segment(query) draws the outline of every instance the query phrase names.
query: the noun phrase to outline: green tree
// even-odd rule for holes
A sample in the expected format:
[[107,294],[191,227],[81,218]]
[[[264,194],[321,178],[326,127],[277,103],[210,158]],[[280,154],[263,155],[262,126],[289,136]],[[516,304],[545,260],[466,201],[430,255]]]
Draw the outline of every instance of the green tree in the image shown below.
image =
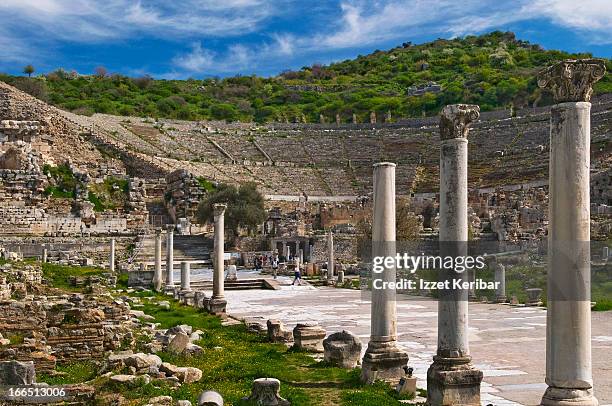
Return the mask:
[[240,230],[243,229],[252,234],[265,219],[266,215],[263,196],[257,191],[255,183],[245,183],[237,187],[233,185],[221,184],[206,198],[199,203],[197,214],[197,218],[200,223],[212,222],[214,218],[213,204],[218,203],[224,203],[228,205],[225,215],[225,227],[232,235],[235,245],[240,234]]
[[28,77],[31,77],[32,73],[34,73],[35,69],[34,68],[30,63],[23,68],[23,73],[28,75]]

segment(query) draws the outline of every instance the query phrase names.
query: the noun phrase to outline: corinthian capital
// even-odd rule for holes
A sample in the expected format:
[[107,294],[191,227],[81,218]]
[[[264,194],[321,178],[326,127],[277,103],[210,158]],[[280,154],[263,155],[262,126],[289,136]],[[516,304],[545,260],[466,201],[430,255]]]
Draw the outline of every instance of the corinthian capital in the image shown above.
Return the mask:
[[568,102],[589,102],[591,97],[593,84],[603,77],[606,69],[604,61],[599,59],[585,59],[573,60],[569,59],[560,62],[541,71],[538,75],[538,86],[542,88],[549,88],[553,93],[554,99],[557,103]]
[[448,105],[443,108],[440,115],[440,135],[442,140],[458,138],[467,138],[467,137],[471,123],[477,120],[480,115],[480,109],[478,105],[458,104]]
[[221,203],[217,203],[213,204],[213,212],[215,217],[218,216],[224,215],[225,211],[227,207],[227,204]]

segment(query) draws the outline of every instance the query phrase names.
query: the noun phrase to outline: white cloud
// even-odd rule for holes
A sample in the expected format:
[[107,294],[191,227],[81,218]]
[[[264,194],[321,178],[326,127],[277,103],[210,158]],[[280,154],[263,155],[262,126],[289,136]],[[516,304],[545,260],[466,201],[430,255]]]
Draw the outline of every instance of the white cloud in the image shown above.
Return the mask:
[[[406,41],[415,36],[431,36],[450,37],[506,28],[508,24],[537,19],[544,19],[578,33],[586,43],[612,44],[612,0],[329,0],[314,2],[291,0],[189,0],[175,1],[149,0],[0,0],[0,13],[3,17],[0,27],[0,44],[4,61],[27,61],[28,55],[36,55],[53,44],[64,42],[88,43],[132,40],[142,38],[157,38],[194,44],[188,52],[177,55],[171,62],[180,72],[199,73],[235,73],[254,70],[264,65],[277,67],[279,58],[285,65],[307,54],[317,58],[340,51]],[[308,18],[308,25],[298,24],[300,31],[290,28],[281,33],[274,25],[274,17],[289,15],[294,19]],[[210,45],[216,38],[232,43],[223,50],[212,50]],[[241,37],[249,34],[265,38],[254,44],[251,36],[248,45]]]
[[541,18],[550,20],[553,24],[576,29],[592,35],[585,37],[593,43],[612,43],[612,0],[522,0],[510,1],[488,0],[467,0],[461,1],[441,0],[435,1],[413,0],[397,0],[368,2],[354,0],[341,3],[341,22],[331,31],[314,36],[314,44],[332,49],[347,48],[379,43],[393,39],[404,40],[415,34],[449,34],[453,36],[478,33],[502,27],[510,23]]
[[139,33],[162,38],[172,38],[194,35],[219,36],[225,37],[234,36],[256,31],[265,20],[284,9],[276,4],[290,0],[277,0],[273,2],[265,2],[261,0],[236,0],[214,1],[183,0],[179,2],[171,2],[160,0],[151,1],[109,0],[104,1],[94,0],[3,0],[0,4],[0,12],[3,16],[3,24],[17,31],[27,31],[32,35],[44,36],[48,39],[57,39],[82,42],[120,38],[130,38]]

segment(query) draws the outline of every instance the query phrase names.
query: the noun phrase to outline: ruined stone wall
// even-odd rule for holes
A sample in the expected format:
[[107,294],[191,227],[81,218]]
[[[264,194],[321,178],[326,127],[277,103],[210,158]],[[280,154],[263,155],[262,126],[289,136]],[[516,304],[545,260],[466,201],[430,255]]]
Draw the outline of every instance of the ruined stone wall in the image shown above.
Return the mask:
[[199,202],[202,200],[206,193],[199,183],[195,176],[185,170],[178,170],[171,173],[166,176],[166,189],[165,198],[166,206],[174,223],[178,223],[178,218],[186,218],[195,223],[195,218]]
[[[352,234],[334,234],[334,254],[335,260],[345,263],[353,263],[357,261],[358,241],[357,236]],[[312,237],[313,245],[313,250],[311,253],[312,262],[319,263],[328,261],[327,235],[316,235]]]

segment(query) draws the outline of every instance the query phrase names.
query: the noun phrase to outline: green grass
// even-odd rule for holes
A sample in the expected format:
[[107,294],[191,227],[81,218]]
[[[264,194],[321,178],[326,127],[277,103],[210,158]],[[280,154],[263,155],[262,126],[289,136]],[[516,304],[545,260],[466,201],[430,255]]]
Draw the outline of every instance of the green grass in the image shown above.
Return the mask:
[[47,383],[51,385],[63,385],[81,383],[94,379],[97,375],[97,371],[99,370],[99,366],[90,361],[75,361],[68,364],[58,364],[55,370],[57,374],[51,374],[43,373],[37,374],[37,381]]
[[594,311],[611,311],[612,309],[612,300],[610,299],[603,299],[597,300],[593,299],[596,303],[596,305],[591,309]]
[[53,287],[69,291],[78,292],[83,289],[70,285],[70,278],[76,276],[98,276],[105,272],[102,268],[92,267],[84,267],[67,266],[48,263],[42,263],[43,276],[50,281]]
[[360,369],[347,370],[330,366],[323,362],[317,362],[308,353],[288,350],[285,345],[268,343],[264,337],[248,332],[243,324],[234,326],[221,326],[221,319],[187,306],[183,306],[171,299],[171,308],[167,311],[147,302],[146,297],[153,297],[157,300],[170,300],[164,295],[151,296],[150,292],[139,292],[132,295],[143,298],[145,313],[152,315],[162,328],[167,328],[180,324],[187,324],[204,331],[199,345],[205,349],[202,355],[189,357],[164,353],[158,354],[163,360],[181,366],[194,366],[203,370],[203,376],[200,382],[184,385],[178,389],[151,384],[120,387],[115,383],[107,383],[102,390],[110,392],[120,391],[130,399],[147,399],[154,396],[169,395],[176,399],[187,399],[194,403],[202,390],[215,390],[222,394],[227,405],[248,405],[241,398],[249,395],[253,379],[273,376],[281,381],[281,396],[291,401],[293,406],[322,405],[399,405],[391,386],[381,383],[371,386],[363,386],[359,380]]

